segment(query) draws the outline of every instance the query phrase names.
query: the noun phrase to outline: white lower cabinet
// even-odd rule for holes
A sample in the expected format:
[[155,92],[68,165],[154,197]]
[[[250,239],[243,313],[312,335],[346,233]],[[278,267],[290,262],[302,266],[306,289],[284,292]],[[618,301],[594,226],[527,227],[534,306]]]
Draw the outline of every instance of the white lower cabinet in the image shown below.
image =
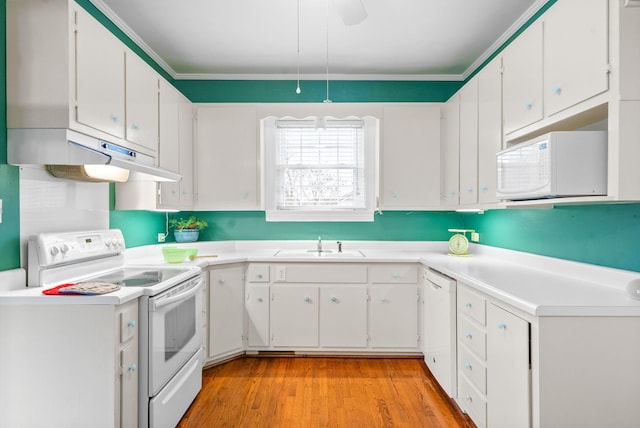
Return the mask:
[[369,290],[371,298],[370,312],[370,328],[371,346],[375,348],[416,348],[418,344],[418,295],[417,286],[397,285],[372,285]]
[[270,308],[269,302],[270,296],[270,287],[268,283],[264,284],[257,284],[249,283],[247,286],[245,306],[247,329],[247,345],[250,347],[269,347],[269,330],[270,318],[269,314]]
[[292,263],[279,264],[255,263],[248,264],[245,303],[245,316],[247,340],[246,349],[250,352],[274,350],[301,350],[317,352],[377,352],[411,354],[419,354],[419,304],[417,263]]
[[86,427],[123,428],[136,427],[138,420],[138,299],[120,305],[98,304],[38,304],[4,305],[0,307],[0,398],[3,407],[0,413],[0,427]]
[[457,317],[458,321],[458,404],[471,418],[478,427],[503,428],[531,427],[530,342],[530,326],[529,322],[500,307],[483,296],[458,283]]
[[327,286],[320,288],[320,347],[350,347],[363,348],[367,346],[367,287],[363,285],[338,285],[334,286]]
[[213,361],[244,352],[243,330],[244,284],[244,267],[241,263],[227,267],[211,269],[209,273],[209,298],[208,313],[209,317],[208,342],[208,361]]
[[318,318],[319,304],[318,300],[319,292],[318,286],[312,286],[283,284],[271,287],[271,303],[270,313],[271,345],[275,347],[318,347]]
[[487,303],[487,386],[488,390],[487,411],[487,423],[489,427],[508,427],[512,428],[529,427],[531,423],[530,408],[530,375],[529,352],[529,323],[513,314],[491,303]]

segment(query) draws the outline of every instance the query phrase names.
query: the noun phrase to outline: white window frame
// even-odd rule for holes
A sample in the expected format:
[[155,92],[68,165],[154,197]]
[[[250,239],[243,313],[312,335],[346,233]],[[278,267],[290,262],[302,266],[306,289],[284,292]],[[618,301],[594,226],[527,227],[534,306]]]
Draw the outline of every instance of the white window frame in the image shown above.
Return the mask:
[[[350,117],[339,119],[332,117],[308,117],[301,119],[290,117],[269,117],[261,120],[261,126],[264,180],[263,194],[265,203],[266,221],[339,221],[370,222],[374,220],[377,191],[376,181],[378,168],[379,126],[379,119],[370,116],[365,117]],[[316,207],[300,208],[279,208],[280,182],[277,165],[278,147],[278,126],[301,127],[307,127],[321,130],[325,127],[349,125],[355,121],[361,122],[364,130],[364,206],[360,208],[320,208]]]

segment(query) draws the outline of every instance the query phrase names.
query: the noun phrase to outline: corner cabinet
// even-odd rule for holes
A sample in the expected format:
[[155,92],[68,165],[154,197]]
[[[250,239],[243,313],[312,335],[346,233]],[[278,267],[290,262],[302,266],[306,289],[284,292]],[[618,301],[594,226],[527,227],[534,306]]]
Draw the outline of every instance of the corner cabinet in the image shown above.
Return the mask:
[[31,0],[8,0],[7,5],[7,128],[67,128],[118,144],[138,152],[155,157],[158,150],[158,74],[73,0],[61,0],[46,2]]
[[441,110],[440,105],[415,103],[415,105],[384,106],[380,148],[381,170],[379,207],[384,210],[422,209],[439,207],[440,194],[440,124]]
[[294,263],[289,262],[280,264],[252,263],[247,268],[246,298],[247,348],[249,353],[269,350],[326,353],[354,352],[359,353],[419,354],[419,298],[417,265],[413,263],[384,263],[378,264],[348,263]]
[[260,184],[259,141],[257,111],[256,106],[249,104],[224,104],[220,105],[200,104],[195,109],[196,124],[195,129],[195,179],[196,185],[195,210],[257,210],[261,209]]
[[207,348],[208,352],[206,363],[214,362],[244,353],[244,264],[238,264],[213,268],[208,271],[209,278],[208,309],[208,329]]
[[[0,307],[0,379],[0,397],[3,409],[0,413],[0,427],[26,426],[37,427],[51,426],[124,427],[136,427],[138,422],[138,299],[119,305],[83,304],[42,304],[8,305]],[[17,347],[24,358],[16,358],[11,350]],[[42,398],[34,406],[34,395]]]

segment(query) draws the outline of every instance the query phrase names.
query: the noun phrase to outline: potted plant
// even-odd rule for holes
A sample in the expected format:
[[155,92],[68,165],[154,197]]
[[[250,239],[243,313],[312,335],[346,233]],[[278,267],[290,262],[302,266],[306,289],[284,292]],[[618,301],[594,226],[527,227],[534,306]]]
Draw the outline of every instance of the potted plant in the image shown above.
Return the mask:
[[169,224],[174,230],[174,235],[176,242],[194,242],[198,240],[200,230],[205,228],[209,225],[205,220],[199,219],[193,215],[192,215],[187,218],[170,219]]

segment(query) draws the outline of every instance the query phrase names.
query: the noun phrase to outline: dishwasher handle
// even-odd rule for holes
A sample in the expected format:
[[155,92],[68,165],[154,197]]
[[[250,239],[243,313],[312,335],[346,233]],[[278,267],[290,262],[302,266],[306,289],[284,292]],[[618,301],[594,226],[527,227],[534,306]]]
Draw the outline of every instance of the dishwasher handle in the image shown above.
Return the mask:
[[446,291],[450,291],[456,285],[456,281],[449,277],[429,269],[425,273],[425,278],[434,288],[439,289],[443,289]]

